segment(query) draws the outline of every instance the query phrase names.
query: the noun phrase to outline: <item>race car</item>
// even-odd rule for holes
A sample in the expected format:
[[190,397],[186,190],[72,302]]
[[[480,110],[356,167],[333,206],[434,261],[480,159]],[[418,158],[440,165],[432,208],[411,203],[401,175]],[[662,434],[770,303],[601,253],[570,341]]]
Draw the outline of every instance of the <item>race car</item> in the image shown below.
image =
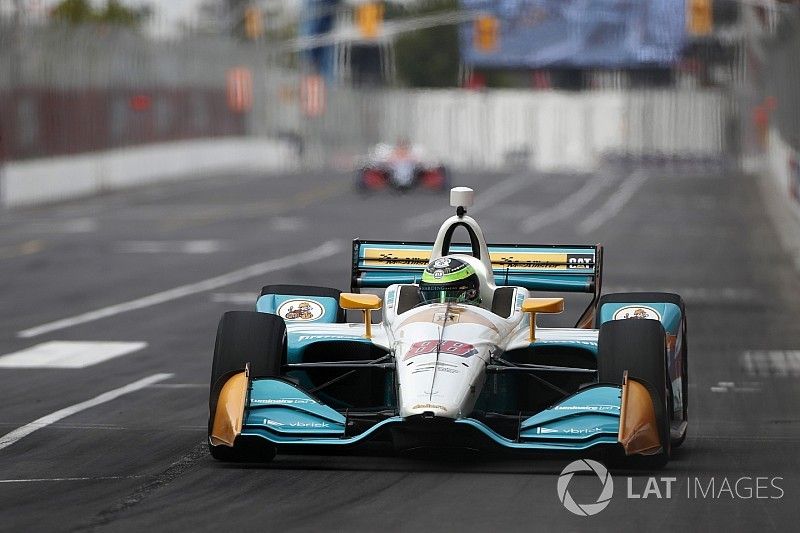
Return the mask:
[[[630,465],[663,466],[687,435],[687,318],[681,297],[667,292],[601,294],[603,248],[599,245],[487,244],[479,224],[466,213],[473,200],[473,190],[457,186],[450,194],[457,213],[443,223],[433,243],[353,240],[351,292],[316,286],[272,285],[264,287],[253,311],[227,311],[219,322],[211,378],[208,441],[212,457],[224,461],[269,461],[280,451],[354,447],[367,442],[381,442],[395,451],[446,448],[589,454]],[[562,312],[565,298],[538,296],[541,292],[585,293],[592,298],[574,327],[545,327],[537,325],[537,315]],[[469,243],[453,243],[454,231],[460,228],[466,231]],[[371,315],[382,312],[379,323]]]
[[430,162],[422,155],[419,147],[411,146],[407,141],[401,140],[394,147],[384,143],[376,145],[366,159],[358,166],[356,184],[357,189],[363,192],[382,190],[389,188],[402,192],[417,187],[430,190],[441,191],[447,190],[449,181],[447,170],[443,164]]

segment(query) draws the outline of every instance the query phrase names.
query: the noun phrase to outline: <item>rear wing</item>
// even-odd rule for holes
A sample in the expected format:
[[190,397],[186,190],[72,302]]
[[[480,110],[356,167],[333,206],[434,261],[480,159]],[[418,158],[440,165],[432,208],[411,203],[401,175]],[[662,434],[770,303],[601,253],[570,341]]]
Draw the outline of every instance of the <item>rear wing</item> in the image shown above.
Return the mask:
[[[602,260],[603,250],[601,245],[548,245],[500,244],[488,246],[495,284],[499,286],[521,286],[533,291],[589,293],[593,298],[578,323],[578,327],[586,327],[585,322],[591,323],[596,301],[600,293],[602,277]],[[430,258],[433,242],[377,241],[355,239],[353,243],[351,289],[354,293],[367,288],[376,289],[385,288],[394,283],[407,284],[417,284]],[[455,244],[450,247],[450,253],[471,254],[471,246]]]

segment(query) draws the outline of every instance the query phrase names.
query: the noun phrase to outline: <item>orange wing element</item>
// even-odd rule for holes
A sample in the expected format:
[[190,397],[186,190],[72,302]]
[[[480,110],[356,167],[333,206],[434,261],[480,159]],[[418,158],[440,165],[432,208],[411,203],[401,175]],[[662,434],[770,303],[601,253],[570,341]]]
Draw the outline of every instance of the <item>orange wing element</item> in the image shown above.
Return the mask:
[[629,379],[626,371],[623,379],[622,394],[618,440],[625,450],[626,455],[653,455],[661,452],[662,448],[657,424],[653,399],[647,387],[635,379]]
[[248,378],[245,370],[230,377],[220,391],[218,398],[210,439],[212,445],[224,445],[232,447],[237,436],[241,434],[248,386]]

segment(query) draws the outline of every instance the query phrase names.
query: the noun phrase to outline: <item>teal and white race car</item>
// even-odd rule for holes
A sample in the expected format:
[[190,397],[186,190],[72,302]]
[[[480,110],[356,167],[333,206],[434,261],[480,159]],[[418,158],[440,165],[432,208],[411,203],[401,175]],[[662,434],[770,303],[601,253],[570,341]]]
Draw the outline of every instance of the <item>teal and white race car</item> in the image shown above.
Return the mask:
[[[351,293],[315,286],[277,285],[265,286],[254,311],[225,312],[219,324],[214,354],[210,392],[209,445],[212,456],[222,461],[265,461],[281,450],[352,446],[380,440],[399,450],[426,448],[504,449],[516,451],[594,453],[624,462],[660,466],[668,462],[672,448],[684,442],[687,425],[687,353],[685,308],[679,295],[664,293],[601,294],[602,247],[598,245],[487,245],[478,223],[465,212],[472,205],[473,191],[459,186],[451,191],[451,202],[458,212],[443,223],[433,243],[353,240]],[[591,300],[574,327],[537,327],[537,315],[563,311],[563,297],[538,297],[542,293],[589,293]],[[458,228],[467,232],[468,244],[451,243]]]

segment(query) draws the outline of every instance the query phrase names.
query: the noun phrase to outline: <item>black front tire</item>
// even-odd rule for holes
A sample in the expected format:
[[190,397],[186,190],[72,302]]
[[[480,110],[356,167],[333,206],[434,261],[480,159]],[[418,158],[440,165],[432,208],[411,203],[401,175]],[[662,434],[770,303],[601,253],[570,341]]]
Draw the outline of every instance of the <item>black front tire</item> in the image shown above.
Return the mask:
[[[209,407],[209,435],[212,427],[219,394],[227,376],[234,372],[242,371],[249,362],[250,378],[269,377],[277,377],[281,375],[281,367],[284,361],[286,352],[286,328],[284,320],[275,315],[246,311],[231,311],[224,314],[219,322],[212,365]],[[275,456],[275,447],[265,442],[239,437],[233,447],[209,445],[210,454],[219,461],[243,462],[270,461]]]
[[[682,370],[681,375],[682,419],[673,423],[688,422],[689,389],[688,384],[688,357],[687,322],[685,304],[680,295],[674,293],[656,292],[637,292],[633,293],[612,293],[601,296],[597,306],[598,310],[606,303],[625,303],[633,305],[640,303],[666,303],[673,304],[679,307],[681,314],[682,330],[680,339],[681,343],[680,357]],[[684,442],[688,433],[688,428],[677,438],[672,440],[671,446],[676,449]],[[675,395],[669,394],[670,404],[669,413],[672,418],[674,410],[673,405]],[[596,316],[598,321],[600,317]]]
[[660,468],[668,462],[671,454],[670,429],[668,408],[666,344],[665,332],[660,322],[655,320],[631,319],[611,321],[602,324],[599,331],[598,348],[598,382],[621,385],[625,371],[632,377],[645,381],[655,398],[654,406],[662,452],[652,456],[633,456],[625,458],[624,463],[629,466],[655,467]]

